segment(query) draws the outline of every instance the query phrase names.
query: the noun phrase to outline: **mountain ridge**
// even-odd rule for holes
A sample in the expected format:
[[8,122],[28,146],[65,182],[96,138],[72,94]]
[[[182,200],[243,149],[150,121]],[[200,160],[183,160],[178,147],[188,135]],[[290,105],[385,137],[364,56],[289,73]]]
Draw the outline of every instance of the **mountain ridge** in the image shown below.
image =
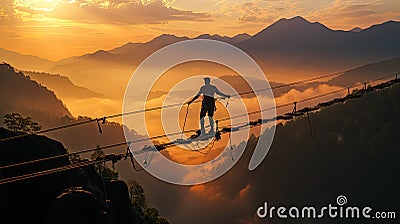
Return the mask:
[[391,59],[389,60],[385,60],[373,63],[366,64],[346,71],[341,75],[335,77],[327,82],[326,84],[347,87],[345,86],[350,86],[355,84],[377,79],[385,75],[392,74],[392,75],[399,74],[400,79],[400,57],[398,58]]
[[[33,80],[27,77],[21,72],[17,72],[11,65],[3,63],[4,64],[0,64],[0,96],[2,105],[0,108],[0,115],[17,111],[24,115],[27,114],[38,120],[40,123],[45,119],[55,119],[67,116],[68,117],[73,117],[61,100],[51,91],[44,86]],[[4,118],[0,117],[0,121]]]
[[[36,56],[32,55],[19,53],[15,51],[6,49],[0,48],[0,63],[3,62],[15,65],[15,66],[25,70],[45,70],[49,69],[53,66],[54,66],[56,62]],[[28,61],[29,63],[26,62]]]
[[[289,19],[283,18],[279,20],[252,36],[241,34],[228,38],[214,34],[203,34],[193,38],[164,34],[144,43],[128,43],[109,50],[101,50],[83,55],[61,60],[45,72],[56,73],[66,75],[76,83],[104,94],[121,87],[117,83],[127,82],[130,76],[138,65],[147,57],[164,46],[181,41],[199,38],[216,39],[231,43],[234,38],[234,45],[248,54],[257,62],[268,78],[281,82],[291,81],[296,77],[308,78],[313,76],[351,69],[364,64],[400,57],[400,47],[396,37],[400,35],[400,22],[392,21],[376,24],[357,32],[338,30],[333,30],[318,22],[310,22],[302,17],[298,16]],[[104,80],[104,85],[95,85],[91,82],[95,79]]]
[[101,97],[105,97],[101,94],[93,91],[84,87],[78,86],[73,83],[68,77],[58,74],[54,74],[39,72],[26,71],[22,71],[25,75],[45,86],[55,92],[56,95],[62,99],[69,98],[77,98],[84,99],[82,98]]
[[[364,29],[357,27],[347,31],[341,30],[334,30],[319,22],[311,22],[303,17],[299,16],[295,16],[291,18],[282,18],[280,19],[253,35],[250,35],[246,33],[242,33],[231,37],[227,36],[222,36],[218,34],[213,34],[213,35],[205,33],[192,38],[184,36],[177,36],[173,34],[164,34],[155,37],[149,41],[145,42],[128,42],[122,45],[113,48],[109,50],[105,50],[101,49],[96,51],[92,53],[88,53],[81,55],[68,57],[55,61],[53,61],[36,56],[32,55],[27,55],[14,51],[2,48],[0,48],[0,55],[4,53],[2,51],[23,56],[32,57],[52,63],[59,63],[72,58],[86,57],[94,55],[104,54],[109,55],[106,53],[113,54],[126,53],[120,49],[127,47],[133,48],[138,45],[159,43],[161,39],[163,41],[170,40],[166,42],[176,42],[177,40],[200,39],[204,39],[225,40],[226,43],[236,44],[247,41],[249,38],[253,38],[263,32],[269,29],[275,28],[278,26],[285,26],[289,25],[294,27],[301,25],[311,25],[315,27],[319,27],[331,31],[338,32],[353,33],[357,33],[365,31],[370,29],[376,27],[390,23],[398,24],[400,21],[390,20],[380,23],[374,24]],[[15,65],[22,69],[26,69],[21,66]],[[242,39],[241,42],[237,40]]]
[[[391,21],[375,25],[359,32],[339,31],[332,30],[319,23],[311,23],[304,19],[295,18],[291,20],[284,19],[264,29],[249,39],[236,45],[255,59],[260,65],[265,73],[279,74],[281,76],[289,76],[294,73],[300,74],[329,73],[349,69],[359,65],[392,58],[400,57],[400,46],[395,38],[400,35],[400,23]],[[276,26],[280,24],[284,24],[278,27]]]
[[[352,67],[361,64],[400,56],[397,52],[400,52],[393,39],[385,38],[389,40],[387,44],[380,44],[379,50],[367,43],[391,34],[393,36],[400,33],[400,23],[395,21],[389,21],[371,26],[358,32],[337,30],[333,30],[318,22],[310,22],[302,17],[298,16],[289,19],[283,18],[279,20],[252,36],[245,34],[241,34],[231,37],[221,36],[217,34],[203,34],[193,38],[189,38],[184,36],[177,36],[170,34],[164,34],[156,37],[148,42],[140,43],[128,44],[109,50],[114,53],[116,48],[120,53],[99,59],[97,60],[105,60],[116,63],[126,63],[132,66],[136,66],[149,55],[159,49],[169,44],[184,40],[199,39],[211,39],[218,40],[233,44],[253,56],[265,71],[271,70],[275,72],[276,68],[268,69],[272,66],[265,66],[266,62],[268,64],[284,64],[284,55],[288,56],[294,52],[307,57],[299,57],[296,63],[291,63],[288,57],[290,66],[293,70],[298,66],[307,67],[311,73],[312,68],[309,64],[322,58],[325,69],[325,71],[330,72]],[[349,52],[357,55],[360,53],[369,52],[372,56],[364,55],[356,57],[349,57],[336,63],[334,57],[341,56],[346,56]],[[88,58],[96,58],[97,52],[85,56]],[[130,49],[123,50],[123,46]],[[329,63],[336,64],[335,66],[329,65]],[[269,59],[273,62],[268,63]],[[333,56],[329,58],[328,54]]]

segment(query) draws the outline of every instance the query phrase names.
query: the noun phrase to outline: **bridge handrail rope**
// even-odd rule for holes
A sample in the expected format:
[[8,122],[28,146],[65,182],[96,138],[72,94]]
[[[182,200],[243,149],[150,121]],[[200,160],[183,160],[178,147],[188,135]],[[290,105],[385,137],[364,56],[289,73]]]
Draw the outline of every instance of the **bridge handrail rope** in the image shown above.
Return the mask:
[[[324,107],[332,105],[334,103],[343,102],[348,99],[358,98],[369,91],[377,90],[392,86],[400,81],[400,79],[395,78],[395,79],[372,86],[366,89],[361,89],[359,91],[341,98],[337,98],[328,102],[319,103],[317,106],[311,108],[307,107],[296,111],[296,114],[291,113],[287,113],[283,115],[279,115],[274,118],[263,120],[260,119],[242,124],[239,126],[222,127],[222,129],[217,131],[216,138],[222,134],[238,131],[242,128],[246,127],[250,128],[276,120],[289,120],[296,116],[300,116],[312,111],[318,110]],[[180,132],[171,133],[124,142],[83,150],[77,152],[64,154],[33,160],[7,165],[0,167],[0,169],[3,169],[21,166],[53,159],[76,155],[93,151],[127,145],[127,143],[130,148],[130,144],[145,141],[167,137],[169,136],[181,134],[183,132],[179,131]],[[160,151],[177,144],[177,141],[170,142],[156,145],[150,148],[148,146],[143,148],[142,150],[136,151],[133,154],[139,154],[140,152],[151,151]],[[304,102],[315,99],[335,93],[347,90],[347,87],[342,89],[333,91],[304,99],[296,102]],[[45,175],[57,172],[58,168],[36,172],[38,176]],[[72,169],[84,166],[82,163],[67,165]],[[0,184],[9,183],[12,177],[9,178],[1,179]],[[35,172],[31,174],[26,174],[17,178],[30,178],[30,175],[36,176]],[[386,76],[373,80],[373,82],[389,78],[391,76]],[[247,115],[263,112],[265,110],[253,111],[246,114]],[[284,107],[292,105],[291,103],[275,106],[278,108]],[[198,131],[197,129],[184,131],[184,133],[192,133]],[[120,154],[120,157],[124,155],[126,160],[128,153]],[[352,88],[361,86],[365,84],[359,84],[354,86]],[[93,160],[87,165],[96,164]],[[226,117],[218,120],[219,121],[226,119]],[[238,117],[231,117],[232,120]],[[64,169],[59,169],[61,173]],[[132,152],[129,156],[132,158]]]
[[[137,114],[164,109],[182,106],[182,103],[176,103],[172,104],[154,107],[122,113],[108,115],[98,118],[93,118],[86,120],[76,122],[69,124],[54,127],[37,131],[33,133],[26,133],[5,138],[0,139],[0,142],[7,141],[19,138],[30,136],[36,134],[43,134],[49,132],[60,130],[73,127],[91,123],[97,122],[99,131],[102,134],[102,130],[99,122],[100,120],[104,124],[107,119],[110,119],[125,116]],[[272,88],[265,88],[252,91],[248,91],[244,92],[234,95],[234,96],[238,96],[245,95],[252,93],[260,92],[268,90],[277,89],[291,86],[318,80],[338,75],[344,72],[336,72],[338,73],[333,73],[294,82],[271,87]],[[192,103],[197,103],[201,102],[201,100],[197,100]],[[221,98],[216,98],[219,99]]]

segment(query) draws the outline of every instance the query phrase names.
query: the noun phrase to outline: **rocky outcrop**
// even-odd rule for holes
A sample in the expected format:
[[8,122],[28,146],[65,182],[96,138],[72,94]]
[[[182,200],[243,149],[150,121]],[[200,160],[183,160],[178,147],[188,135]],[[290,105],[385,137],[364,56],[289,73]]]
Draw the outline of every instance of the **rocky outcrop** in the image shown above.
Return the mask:
[[[93,166],[80,168],[6,184],[0,185],[2,223],[81,223],[112,224],[135,223],[126,183],[119,180],[102,180],[97,174]],[[0,142],[0,166],[18,163],[67,153],[67,151],[60,142],[41,136],[33,135],[31,136]],[[1,179],[42,171],[71,164],[68,157],[61,158],[15,167],[0,169],[0,175]],[[18,134],[0,127],[0,139]]]

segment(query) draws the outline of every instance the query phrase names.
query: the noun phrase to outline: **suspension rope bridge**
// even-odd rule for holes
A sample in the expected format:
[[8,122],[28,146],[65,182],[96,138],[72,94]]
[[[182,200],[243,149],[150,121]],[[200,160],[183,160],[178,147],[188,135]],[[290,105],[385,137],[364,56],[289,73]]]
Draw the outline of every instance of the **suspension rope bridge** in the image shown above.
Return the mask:
[[[5,178],[0,180],[0,185],[10,183],[69,170],[100,163],[104,163],[108,161],[115,163],[123,158],[126,160],[130,156],[133,168],[137,171],[143,170],[137,168],[134,162],[133,154],[137,154],[146,153],[152,151],[161,151],[166,149],[166,148],[185,143],[179,142],[179,139],[174,141],[158,144],[151,146],[146,146],[141,150],[132,152],[130,149],[130,145],[134,143],[163,138],[184,133],[190,133],[197,132],[197,129],[189,130],[166,134],[129,141],[79,151],[72,153],[62,154],[54,156],[12,164],[0,166],[0,170],[32,164],[54,159],[90,152],[97,150],[112,148],[128,145],[127,151],[125,153],[117,154],[109,154],[94,160],[85,161],[67,165],[55,168],[17,176]],[[213,137],[213,140],[217,141],[221,139],[221,135],[238,131],[244,128],[251,128],[274,121],[281,120],[290,120],[297,116],[301,116],[305,114],[309,117],[309,112],[316,111],[334,104],[361,97],[368,92],[382,89],[393,86],[395,84],[400,82],[396,73],[396,78],[367,88],[366,83],[355,85],[326,93],[302,99],[294,103],[295,105],[300,102],[301,103],[316,99],[344,91],[348,91],[348,94],[344,97],[338,98],[325,102],[319,103],[313,107],[306,107],[299,110],[293,110],[293,112],[275,116],[274,118],[256,120],[247,122],[240,125],[232,125],[218,129],[218,122],[258,113],[266,110],[270,110],[273,108],[267,108],[263,110],[254,111],[244,114],[237,115],[229,118],[228,117],[219,119],[216,121],[217,125],[217,131]],[[393,77],[393,75],[388,75],[368,82],[375,82]],[[362,89],[353,91],[353,93],[349,93],[349,88],[355,88],[361,86],[365,87]],[[286,103],[288,104],[277,105],[276,108],[281,108],[290,106],[293,103]],[[18,138],[31,135],[33,134],[29,134],[27,135],[17,135]],[[5,138],[1,141],[12,140],[9,138]],[[59,127],[47,129],[48,130],[54,130]],[[133,111],[129,113],[140,113],[137,111]],[[311,124],[310,122],[310,130],[312,136]],[[315,143],[313,138],[313,148]],[[109,115],[113,117],[118,115]],[[61,127],[65,128],[66,125]],[[96,121],[97,119],[92,119]],[[298,83],[302,82],[294,82]]]
[[[36,134],[42,134],[55,131],[64,129],[96,122],[98,126],[100,134],[102,131],[100,123],[105,124],[106,120],[120,117],[154,111],[182,106],[182,103],[175,103],[177,104],[172,104],[154,107],[138,110],[131,111],[123,113],[108,115],[98,118],[92,118],[87,120],[76,122],[69,124],[59,126],[46,129],[40,130],[34,133],[26,133],[17,135],[10,137],[0,139],[0,142],[25,137]],[[259,89],[252,91],[247,91],[243,92],[233,95],[233,97],[238,96],[246,95],[252,93],[256,93],[271,90],[307,83],[327,78],[339,75],[344,72],[337,72],[334,73],[323,75],[308,79],[306,79],[290,83],[284,84],[279,85],[268,88]],[[192,103],[197,103],[201,102],[201,100],[197,100]]]
[[[126,145],[128,142],[123,142],[100,147],[83,150],[71,153],[58,155],[30,161],[23,162],[18,164],[13,164],[0,167],[0,169],[9,168],[14,167],[20,165],[27,165],[32,163],[41,162],[48,160],[53,159],[85,153],[92,152],[96,150],[100,150],[104,149],[113,148],[120,146]],[[191,133],[196,131],[199,129],[194,129],[190,130],[183,130],[182,132],[178,132],[160,135],[152,137],[148,137],[135,140],[129,142],[130,143],[136,143],[145,141],[158,139],[170,136],[187,133]],[[236,119],[242,117],[259,113],[274,109],[274,107],[270,107],[262,110],[258,110],[229,117],[229,116],[222,118],[218,119],[219,122]],[[298,102],[305,102],[333,94],[344,91],[344,87],[343,89],[337,90],[307,98],[301,100]],[[291,106],[294,104],[292,103],[287,103],[285,104],[277,105],[275,109]],[[19,138],[23,137],[23,135],[16,136]],[[352,87],[362,86],[360,85],[356,85]],[[5,138],[4,142],[5,141],[10,139]],[[386,76],[382,78],[389,78]],[[30,135],[32,134],[28,134],[28,136]]]

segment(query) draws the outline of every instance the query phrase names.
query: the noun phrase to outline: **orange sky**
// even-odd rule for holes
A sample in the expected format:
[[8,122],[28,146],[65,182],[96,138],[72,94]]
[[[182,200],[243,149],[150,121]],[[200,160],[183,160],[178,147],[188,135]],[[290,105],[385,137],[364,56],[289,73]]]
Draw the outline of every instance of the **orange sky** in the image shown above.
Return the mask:
[[185,0],[1,0],[0,5],[0,48],[12,50],[25,54],[31,54],[53,60],[89,53],[101,49],[110,49],[121,45],[127,42],[144,42],[164,33],[193,37],[203,33],[217,34],[231,36],[245,32],[251,34],[256,33],[280,18],[289,18],[299,15],[313,22],[319,21],[331,28],[348,30],[357,26],[365,28],[371,25],[389,20],[400,20],[400,2],[391,0],[330,0],[322,1],[300,0]]

